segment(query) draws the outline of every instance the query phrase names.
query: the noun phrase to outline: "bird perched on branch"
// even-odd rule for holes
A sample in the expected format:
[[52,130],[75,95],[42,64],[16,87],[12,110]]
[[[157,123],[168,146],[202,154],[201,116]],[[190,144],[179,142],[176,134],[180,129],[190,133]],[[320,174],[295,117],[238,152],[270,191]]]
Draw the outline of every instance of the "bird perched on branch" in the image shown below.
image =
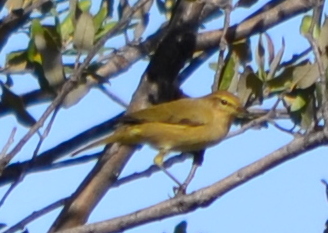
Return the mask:
[[176,182],[180,185],[176,178],[163,168],[163,162],[165,155],[172,151],[189,152],[201,150],[219,143],[226,136],[233,121],[237,115],[244,113],[244,110],[238,97],[226,91],[217,91],[203,97],[195,98],[185,98],[152,106],[126,115],[122,118],[120,126],[110,135],[100,140],[90,144],[80,149],[73,153],[73,156],[83,151],[97,146],[116,142],[129,145],[147,144],[159,150],[159,152],[154,159],[154,163],[157,165]]

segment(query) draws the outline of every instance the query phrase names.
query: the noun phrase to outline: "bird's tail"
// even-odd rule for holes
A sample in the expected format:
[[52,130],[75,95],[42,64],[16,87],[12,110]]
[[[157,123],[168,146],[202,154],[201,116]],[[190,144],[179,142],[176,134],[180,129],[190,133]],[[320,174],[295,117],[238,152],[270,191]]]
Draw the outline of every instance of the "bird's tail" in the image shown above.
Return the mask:
[[71,155],[72,157],[84,151],[101,145],[105,145],[106,144],[115,142],[116,140],[115,134],[112,135],[108,136],[107,136],[104,138],[89,144],[84,147],[81,147],[83,148],[76,150],[78,151],[74,151]]

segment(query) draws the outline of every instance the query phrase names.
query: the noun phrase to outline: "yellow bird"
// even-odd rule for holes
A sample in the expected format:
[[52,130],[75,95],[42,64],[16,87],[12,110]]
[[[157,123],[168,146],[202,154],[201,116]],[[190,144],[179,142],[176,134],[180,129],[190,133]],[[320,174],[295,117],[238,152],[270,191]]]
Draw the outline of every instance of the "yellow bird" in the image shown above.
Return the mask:
[[189,152],[205,149],[218,143],[226,136],[235,117],[245,112],[238,97],[226,91],[217,91],[213,93],[199,98],[185,98],[152,106],[151,107],[128,114],[122,118],[120,126],[110,135],[86,146],[73,153],[73,156],[85,150],[101,145],[117,142],[130,145],[147,144],[159,150],[159,152],[154,159],[154,163],[158,166],[176,182],[179,183],[176,179],[163,168],[163,160],[165,155],[172,151]]

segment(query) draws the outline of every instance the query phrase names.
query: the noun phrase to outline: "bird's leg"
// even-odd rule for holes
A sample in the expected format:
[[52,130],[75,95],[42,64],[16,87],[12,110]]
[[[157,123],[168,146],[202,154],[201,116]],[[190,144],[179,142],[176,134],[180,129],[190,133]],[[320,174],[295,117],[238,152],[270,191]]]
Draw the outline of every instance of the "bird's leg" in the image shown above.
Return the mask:
[[156,156],[154,159],[154,163],[168,176],[176,183],[181,187],[182,185],[171,173],[167,171],[165,167],[163,165],[163,161],[166,154],[167,156],[168,151],[164,150],[160,150],[160,151]]
[[187,177],[183,183],[176,192],[176,196],[177,195],[185,194],[187,188],[194,176],[198,168],[202,164],[205,150],[201,150],[201,151],[190,152],[193,154],[193,162],[192,167]]

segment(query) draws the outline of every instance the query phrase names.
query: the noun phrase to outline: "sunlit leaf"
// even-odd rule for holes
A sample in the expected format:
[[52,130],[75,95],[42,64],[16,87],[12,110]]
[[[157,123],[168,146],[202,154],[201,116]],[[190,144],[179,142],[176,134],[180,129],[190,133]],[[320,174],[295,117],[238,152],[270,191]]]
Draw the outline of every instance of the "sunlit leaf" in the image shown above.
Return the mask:
[[267,40],[267,46],[268,56],[268,60],[269,64],[271,64],[274,58],[275,52],[274,45],[272,40],[268,33],[264,33],[265,36]]
[[237,57],[236,59],[236,55],[233,54],[230,50],[225,60],[225,62],[222,70],[218,88],[218,90],[228,90],[229,87],[234,76],[238,71],[237,67],[238,68],[239,63]]
[[265,62],[265,50],[263,45],[262,36],[261,34],[260,34],[256,51],[255,56],[256,54],[255,58],[258,68],[259,72],[259,76],[261,80],[264,80],[265,78],[265,66],[264,68]]
[[72,36],[73,32],[74,32],[74,28],[72,20],[70,15],[67,15],[64,19],[60,25],[60,27],[63,43],[65,43],[66,44]]
[[93,47],[95,36],[95,29],[92,15],[91,14],[87,12],[83,12],[78,19],[76,25],[74,33],[73,42],[75,47],[80,51],[86,50],[87,51],[91,50]]
[[307,129],[312,123],[314,119],[313,97],[314,86],[311,87],[303,90],[300,89],[284,95],[283,100],[285,104],[285,106],[287,106],[290,113],[291,120],[296,124],[300,126],[303,129]]
[[262,92],[263,84],[262,82],[250,67],[246,67],[244,72],[243,73],[240,77],[237,88],[237,92],[244,106],[247,106],[254,103],[256,101],[261,104],[263,98],[262,96]]
[[305,65],[297,66],[296,66],[293,72],[293,85],[296,85],[296,87],[301,89],[305,89],[309,87],[314,84],[319,77],[319,73],[318,66],[317,64],[303,64]]
[[19,50],[21,51],[17,51],[9,53],[6,57],[6,66],[7,71],[12,72],[22,72],[26,70],[28,66],[28,64],[27,51],[23,50]]
[[294,67],[287,67],[284,71],[275,78],[271,79],[266,82],[266,86],[263,92],[264,92],[265,97],[266,96],[274,92],[278,92],[286,90],[290,88],[292,84],[293,78],[293,70],[296,68]]
[[74,105],[80,101],[89,91],[91,87],[85,84],[80,84],[80,85],[69,93],[65,98],[62,104],[62,105],[64,108],[68,108]]
[[41,56],[41,64],[43,68],[44,74],[50,86],[56,86],[64,81],[65,77],[64,77],[60,47],[61,44],[60,39],[60,35],[57,34],[55,28],[51,29],[48,27],[43,27],[38,20],[33,20],[31,28],[32,36],[35,46],[37,50]]
[[89,12],[91,8],[92,2],[91,0],[80,0],[78,3],[79,8],[84,12]]
[[95,15],[93,19],[94,21],[94,25],[96,33],[101,27],[105,20],[108,16],[108,1],[102,1],[101,7],[100,8],[96,15]]
[[[312,16],[307,15],[303,17],[302,20],[300,27],[300,33],[303,35],[305,35],[309,33],[309,31],[312,21]],[[320,32],[319,28],[317,24],[315,24],[314,27],[313,32],[313,36],[314,38],[318,38],[320,33]]]
[[304,107],[306,103],[306,100],[303,95],[297,94],[299,95],[286,94],[285,96],[284,94],[283,100],[284,100],[286,104],[289,108],[291,112],[297,111]]
[[72,25],[76,25],[77,19],[81,13],[81,9],[79,9],[78,4],[78,0],[69,0],[69,16],[71,20],[72,24]]
[[268,80],[272,80],[270,79],[274,78],[275,74],[279,67],[282,57],[284,53],[285,47],[285,42],[283,38],[282,41],[282,47],[278,52],[276,56],[274,58],[270,65],[270,69],[268,74],[267,75],[266,79]]
[[[99,40],[99,39],[111,30],[117,23],[115,20],[114,22],[110,22],[105,25],[100,29],[95,36],[95,41]],[[127,28],[131,28],[135,26],[134,25],[131,25]],[[113,36],[118,35],[122,32],[119,32]]]
[[328,66],[328,30],[328,17],[326,16],[325,15],[325,19],[320,31],[320,34],[318,40],[319,49],[320,49],[322,55],[321,58],[326,67]]

